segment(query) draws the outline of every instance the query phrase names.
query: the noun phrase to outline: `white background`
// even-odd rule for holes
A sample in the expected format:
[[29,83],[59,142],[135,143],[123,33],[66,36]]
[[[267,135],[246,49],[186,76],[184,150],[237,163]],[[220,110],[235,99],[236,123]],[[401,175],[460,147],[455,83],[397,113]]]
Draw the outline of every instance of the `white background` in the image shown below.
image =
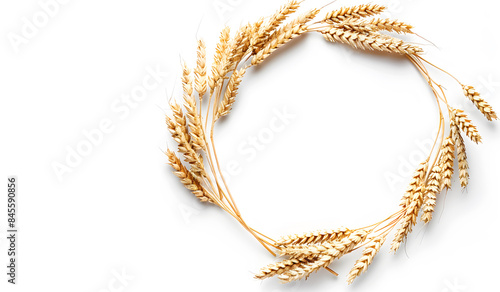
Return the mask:
[[[252,274],[274,260],[244,229],[219,209],[199,203],[172,175],[161,150],[174,146],[163,123],[169,97],[179,98],[180,58],[194,64],[196,37],[204,37],[212,51],[222,25],[236,26],[271,13],[284,2],[279,0],[99,1],[66,1],[17,46],[11,42],[14,34],[23,38],[24,18],[31,22],[43,11],[39,3],[44,1],[1,1],[0,10],[1,179],[17,174],[19,182],[18,286],[9,285],[4,272],[7,261],[5,194],[0,201],[0,286],[2,291],[113,291],[108,284],[113,283],[118,291],[401,291],[477,291],[498,289],[495,270],[500,257],[496,247],[500,182],[499,157],[500,136],[497,124],[486,121],[462,95],[459,86],[443,74],[432,70],[433,76],[446,87],[450,104],[467,110],[482,134],[484,143],[478,146],[466,141],[471,170],[470,186],[462,191],[455,177],[453,190],[439,196],[435,217],[427,227],[419,224],[396,255],[390,254],[387,243],[366,273],[348,287],[344,278],[360,253],[347,256],[330,266],[341,275],[337,278],[322,269],[307,280],[282,286],[277,279],[255,280]],[[352,50],[344,46],[325,42],[320,35],[312,34],[291,43],[260,67],[247,73],[231,115],[217,129],[216,138],[222,165],[238,163],[237,172],[230,177],[230,187],[248,224],[274,238],[285,234],[327,228],[364,226],[379,221],[396,210],[412,171],[421,158],[437,126],[437,110],[433,96],[423,80],[407,60]],[[426,49],[426,58],[447,69],[464,83],[476,86],[495,108],[500,110],[499,36],[491,30],[499,25],[497,12],[490,1],[467,1],[393,0],[375,2],[389,5],[389,15],[413,24],[416,32],[435,43],[436,47],[418,38],[409,38]],[[84,133],[95,130],[103,120],[111,122],[113,128],[59,179],[52,165],[65,162],[69,150],[89,142]],[[122,95],[130,95],[153,70],[161,70],[157,85],[139,102],[123,109]],[[249,147],[248,140],[268,130],[270,121],[284,110],[293,116],[285,127],[273,132],[260,151]],[[319,7],[329,1],[307,0],[303,7]],[[362,2],[344,0],[333,4],[329,9]],[[120,282],[116,275],[124,272],[129,279]]]

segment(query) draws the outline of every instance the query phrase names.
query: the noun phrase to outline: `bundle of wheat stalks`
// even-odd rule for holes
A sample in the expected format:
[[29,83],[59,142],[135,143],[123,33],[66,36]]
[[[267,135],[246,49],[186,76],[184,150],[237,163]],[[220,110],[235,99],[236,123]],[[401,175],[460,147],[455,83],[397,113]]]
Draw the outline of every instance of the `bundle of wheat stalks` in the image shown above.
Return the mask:
[[[215,204],[232,216],[260,242],[272,254],[276,251],[287,258],[264,268],[254,276],[260,280],[277,275],[284,283],[307,277],[322,267],[335,274],[328,266],[335,260],[352,251],[363,248],[361,256],[347,276],[349,283],[366,270],[392,230],[398,225],[390,249],[395,252],[417,222],[420,213],[422,222],[428,223],[432,218],[437,196],[444,190],[450,189],[455,154],[457,158],[461,186],[466,188],[469,177],[463,134],[476,143],[481,142],[481,136],[463,111],[449,106],[443,87],[430,77],[426,65],[432,66],[455,79],[463,89],[464,94],[490,122],[498,116],[473,87],[464,85],[447,72],[431,64],[420,56],[423,51],[420,47],[384,33],[414,34],[411,25],[392,19],[369,18],[382,12],[386,7],[373,4],[347,7],[331,11],[320,17],[321,9],[313,9],[298,15],[290,21],[285,21],[299,9],[300,1],[291,1],[270,16],[242,26],[231,35],[229,26],[222,30],[210,68],[207,68],[206,46],[202,40],[198,41],[196,65],[193,70],[184,64],[182,76],[183,92],[183,107],[174,101],[170,102],[171,114],[166,117],[167,126],[178,147],[177,153],[185,158],[183,163],[174,151],[167,150],[166,154],[175,174],[190,191],[203,202]],[[287,236],[276,241],[248,226],[243,219],[222,174],[215,148],[213,134],[215,123],[230,112],[243,76],[249,67],[259,65],[273,52],[293,39],[309,32],[319,32],[330,42],[347,44],[353,48],[380,51],[405,57],[411,61],[426,80],[431,88],[439,108],[439,129],[433,147],[426,160],[419,165],[401,201],[399,210],[384,220],[368,226],[354,229],[340,228]],[[449,114],[445,119],[444,112]]]

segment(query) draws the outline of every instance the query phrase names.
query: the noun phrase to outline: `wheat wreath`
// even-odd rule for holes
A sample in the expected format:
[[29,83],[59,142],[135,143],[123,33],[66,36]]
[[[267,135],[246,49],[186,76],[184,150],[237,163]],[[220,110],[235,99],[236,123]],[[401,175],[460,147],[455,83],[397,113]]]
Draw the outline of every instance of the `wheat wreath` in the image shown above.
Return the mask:
[[[298,14],[300,1],[292,0],[271,15],[240,27],[233,34],[227,26],[222,31],[209,68],[207,64],[206,46],[203,40],[198,40],[196,65],[192,68],[182,64],[183,105],[170,101],[171,114],[166,117],[167,128],[178,145],[177,151],[166,150],[168,161],[181,183],[203,202],[213,204],[221,208],[234,218],[274,256],[276,252],[286,258],[278,262],[268,265],[255,274],[255,278],[260,279],[276,276],[285,283],[307,277],[322,268],[338,275],[328,267],[334,260],[361,248],[361,255],[347,276],[347,282],[352,283],[354,279],[366,270],[391,232],[395,230],[390,249],[396,252],[419,219],[427,224],[432,218],[436,201],[440,193],[451,188],[454,160],[457,159],[461,187],[467,187],[469,176],[464,136],[476,143],[481,143],[481,138],[476,127],[462,110],[451,107],[447,100],[444,89],[428,72],[429,65],[451,77],[462,87],[464,94],[489,121],[497,119],[496,113],[472,86],[464,85],[449,73],[422,58],[423,49],[386,33],[415,34],[411,25],[392,19],[371,18],[384,11],[385,7],[374,4],[368,4],[337,9],[319,16],[324,8],[314,9]],[[213,133],[218,120],[229,114],[236,99],[238,88],[248,68],[259,65],[276,50],[293,39],[309,32],[321,33],[328,42],[347,44],[356,49],[380,51],[406,58],[416,67],[431,88],[439,109],[438,131],[430,154],[417,168],[399,205],[400,209],[380,222],[357,228],[338,227],[334,229],[289,235],[276,240],[247,225],[241,215],[225,180],[217,156]],[[294,19],[286,21],[294,14]]]

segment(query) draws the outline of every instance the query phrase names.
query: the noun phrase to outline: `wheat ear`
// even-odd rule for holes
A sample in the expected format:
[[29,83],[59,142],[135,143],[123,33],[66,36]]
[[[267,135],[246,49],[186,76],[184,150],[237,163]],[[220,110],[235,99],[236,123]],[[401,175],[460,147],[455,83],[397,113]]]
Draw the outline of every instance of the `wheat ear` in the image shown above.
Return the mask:
[[361,233],[366,235],[366,231],[362,229],[360,230],[356,230],[349,234],[349,236],[337,239],[330,242],[323,242],[320,244],[299,244],[282,247],[279,254],[290,256],[291,258],[295,258],[303,256],[307,256],[318,255],[323,254],[336,249],[340,246],[353,239],[353,238],[357,238]]
[[207,80],[206,57],[206,46],[204,40],[198,40],[197,51],[197,59],[196,66],[194,71],[195,79],[195,88],[199,95],[200,102],[203,98],[203,97],[207,91]]
[[279,262],[271,264],[261,269],[254,277],[257,279],[265,279],[273,276],[278,275],[295,268],[302,264],[306,264],[314,262],[317,257],[315,256],[309,256],[311,257],[306,257],[289,259]]
[[201,118],[198,112],[196,102],[193,93],[192,79],[190,75],[190,71],[188,67],[183,63],[183,72],[182,81],[184,93],[184,106],[186,110],[186,116],[188,117],[190,133],[191,137],[191,145],[194,150],[206,149],[206,145],[203,133],[202,123]]
[[269,55],[277,49],[303,33],[307,31],[306,26],[307,22],[311,20],[321,11],[317,9],[313,9],[305,13],[286,25],[274,31],[274,32],[268,39],[262,49],[257,52],[254,56],[251,63],[253,65],[257,65],[264,61]]
[[349,18],[359,18],[366,17],[378,14],[384,11],[386,7],[374,4],[364,4],[356,6],[348,7],[344,7],[340,9],[332,11],[326,14],[322,21],[324,22],[331,23],[340,22],[345,20]]
[[285,247],[285,246],[305,244],[321,244],[325,242],[333,242],[334,240],[338,240],[350,235],[352,231],[344,227],[331,230],[324,230],[299,234],[291,235],[282,238],[276,242],[276,245]]
[[221,117],[227,115],[230,111],[235,99],[239,85],[247,69],[243,68],[242,69],[234,71],[228,83],[222,102],[220,103],[216,113],[215,120],[216,121]]
[[412,26],[403,22],[397,21],[399,20],[389,19],[375,18],[368,21],[366,22],[377,30],[384,30],[390,32],[402,33],[413,34],[412,28],[414,28]]
[[442,179],[439,192],[445,188],[451,190],[451,179],[454,171],[453,167],[454,161],[454,151],[455,153],[454,141],[452,137],[452,133],[450,133],[450,136],[445,139],[442,148],[441,152],[441,156],[439,165],[440,165],[442,169],[441,178]]
[[472,141],[476,143],[480,143],[482,138],[481,137],[477,130],[476,126],[472,124],[472,122],[471,121],[463,111],[459,109],[452,109],[450,115],[451,113],[451,118],[455,118],[455,122],[462,132],[466,134]]
[[303,278],[307,278],[312,273],[322,268],[326,268],[334,260],[350,252],[359,244],[366,239],[368,232],[364,230],[357,230],[348,237],[341,240],[330,245],[330,248],[319,254],[317,259],[315,261],[308,263],[302,263],[294,269],[291,269],[279,275],[278,278],[286,283]]
[[451,123],[450,125],[453,139],[456,145],[455,149],[456,149],[458,164],[459,174],[459,178],[462,189],[467,186],[469,177],[466,150],[463,138],[460,133],[458,126],[456,124],[454,119],[451,119]]
[[425,195],[422,208],[423,214],[422,212],[421,220],[427,224],[432,218],[432,214],[433,214],[436,201],[436,196],[440,191],[440,185],[442,169],[440,165],[435,165],[431,171],[425,190]]
[[379,251],[385,241],[386,237],[380,237],[373,240],[364,250],[362,255],[360,259],[358,259],[354,266],[349,273],[347,277],[347,281],[350,285],[354,280],[354,279],[364,272],[365,272],[375,256]]
[[251,39],[253,26],[249,24],[240,27],[237,32],[236,35],[232,41],[231,47],[231,51],[229,61],[229,65],[230,69],[236,69],[237,65],[249,51],[251,48]]
[[215,89],[220,83],[222,79],[225,75],[228,64],[228,51],[230,47],[230,29],[227,25],[221,32],[220,38],[218,43],[216,49],[210,75],[208,78],[208,84],[210,88],[210,95],[212,95]]
[[368,33],[373,32],[376,28],[375,26],[371,25],[368,23],[355,18],[349,18],[341,22],[333,24],[333,27],[342,29],[346,30],[350,30],[359,32]]
[[411,232],[412,228],[416,223],[418,214],[422,204],[423,200],[423,191],[426,191],[420,185],[413,193],[409,204],[406,208],[406,210],[401,222],[400,227],[397,231],[391,246],[391,250],[395,252],[399,249],[401,243],[407,236]]
[[265,25],[260,26],[258,33],[254,34],[251,42],[253,47],[258,48],[262,47],[262,46],[271,35],[273,31],[281,25],[286,19],[289,15],[297,11],[299,7],[301,2],[293,0],[290,1],[269,17]]
[[213,203],[210,194],[206,191],[192,174],[185,168],[180,160],[175,153],[167,149],[166,154],[169,161],[169,165],[174,169],[173,173],[180,179],[181,183],[197,197],[200,201]]
[[369,50],[373,50],[385,52],[410,55],[417,54],[424,52],[421,48],[415,45],[409,44],[399,39],[392,37],[383,35],[377,32],[372,32],[368,34],[348,29],[332,27],[327,30],[322,31],[324,38],[331,42],[336,42],[348,44],[355,48]]
[[186,125],[186,120],[182,111],[179,105],[175,103],[171,103],[171,108],[173,112],[174,120],[167,116],[166,119],[167,126],[173,138],[178,144],[178,148],[179,152],[183,154],[186,162],[190,164],[192,173],[198,176],[202,176],[206,177],[206,173],[205,171],[202,157],[197,153],[193,147],[190,139],[190,135],[188,129]]
[[411,201],[413,195],[421,184],[426,176],[427,171],[428,161],[426,160],[420,164],[414,173],[414,174],[406,191],[401,201],[400,206],[404,208],[408,206]]
[[490,121],[494,119],[498,119],[497,115],[490,105],[482,98],[481,98],[479,93],[471,86],[462,85],[463,90],[464,94],[467,98],[473,102],[473,103],[482,114]]

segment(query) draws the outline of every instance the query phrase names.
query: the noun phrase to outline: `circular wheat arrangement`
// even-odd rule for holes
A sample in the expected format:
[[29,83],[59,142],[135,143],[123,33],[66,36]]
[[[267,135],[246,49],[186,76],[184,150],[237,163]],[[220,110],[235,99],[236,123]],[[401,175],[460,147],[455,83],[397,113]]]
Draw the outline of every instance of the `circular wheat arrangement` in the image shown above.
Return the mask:
[[[483,100],[473,87],[462,84],[452,75],[427,61],[420,55],[424,52],[420,47],[384,33],[388,32],[415,35],[410,24],[391,19],[372,18],[383,11],[385,7],[373,4],[345,7],[319,15],[324,8],[308,10],[299,15],[299,1],[290,1],[272,15],[242,26],[232,35],[228,26],[223,29],[208,73],[205,42],[198,40],[196,67],[192,70],[184,63],[182,78],[184,102],[182,106],[174,101],[170,102],[171,114],[166,117],[167,127],[178,147],[176,152],[167,149],[166,154],[175,174],[186,188],[203,202],[214,204],[221,208],[234,218],[272,254],[277,253],[285,257],[282,261],[268,265],[255,274],[255,278],[260,279],[276,276],[285,283],[307,277],[312,273],[323,268],[336,275],[328,266],[334,261],[346,254],[362,248],[361,255],[347,276],[348,284],[365,271],[392,231],[391,251],[396,252],[419,219],[425,223],[431,221],[438,194],[451,188],[454,159],[458,161],[459,178],[461,187],[466,187],[468,182],[468,166],[463,136],[467,136],[472,142],[481,143],[481,137],[476,128],[464,112],[449,105],[444,88],[429,75],[428,67],[454,79],[462,87],[464,95],[491,121],[498,118],[490,105]],[[380,51],[406,58],[416,67],[431,88],[439,110],[438,132],[428,157],[418,166],[400,203],[397,211],[381,221],[367,226],[356,228],[336,227],[332,229],[289,235],[276,240],[247,225],[239,211],[222,173],[217,156],[213,137],[214,127],[219,119],[229,114],[244,74],[250,67],[259,65],[276,50],[293,39],[309,32],[321,33],[328,42],[347,44],[355,49]],[[289,21],[290,16],[298,14]]]

